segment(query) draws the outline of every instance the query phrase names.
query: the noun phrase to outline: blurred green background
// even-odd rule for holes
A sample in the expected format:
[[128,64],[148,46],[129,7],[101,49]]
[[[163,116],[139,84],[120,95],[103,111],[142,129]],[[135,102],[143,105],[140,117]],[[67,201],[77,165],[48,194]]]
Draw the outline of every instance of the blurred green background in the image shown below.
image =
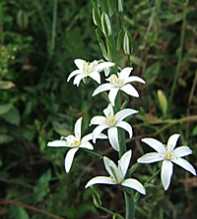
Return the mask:
[[[103,211],[101,205],[123,214],[122,194],[116,188],[106,187],[99,187],[85,191],[84,186],[88,179],[100,173],[104,174],[103,162],[84,152],[77,155],[71,171],[67,176],[64,169],[64,156],[67,149],[55,149],[47,148],[47,142],[69,134],[72,130],[75,120],[81,116],[85,118],[84,130],[89,131],[88,122],[93,115],[99,114],[106,104],[102,96],[94,98],[90,97],[97,84],[90,82],[77,88],[66,82],[68,74],[75,69],[73,62],[74,58],[83,58],[89,60],[104,58],[99,46],[98,35],[92,20],[92,7],[95,1],[71,0],[0,0],[0,219],[63,219],[106,219],[112,217]],[[134,150],[133,163],[144,151],[139,139],[145,136],[156,137],[165,143],[171,134],[177,132],[182,135],[181,143],[190,146],[193,150],[193,155],[188,159],[197,166],[197,146],[196,142],[197,132],[197,98],[196,94],[197,76],[197,0],[124,0],[124,8],[121,17],[127,30],[132,49],[131,60],[133,64],[135,75],[139,75],[147,81],[146,86],[137,86],[142,96],[138,99],[128,99],[128,107],[140,110],[139,115],[130,121],[134,128],[134,137],[127,145]],[[148,194],[139,200],[136,219],[197,219],[197,178],[190,175],[180,168],[176,167],[171,186],[168,192],[164,192],[161,186],[159,175],[146,186]],[[143,183],[154,172],[158,165],[142,166],[137,167],[134,175]],[[121,45],[116,47],[117,61],[123,66],[127,65],[128,56],[124,52]],[[97,146],[96,150],[115,158],[117,158],[106,142]],[[114,0],[103,1],[99,2],[101,8],[106,8],[111,4],[117,7],[118,1]],[[112,31],[118,34],[114,16]]]

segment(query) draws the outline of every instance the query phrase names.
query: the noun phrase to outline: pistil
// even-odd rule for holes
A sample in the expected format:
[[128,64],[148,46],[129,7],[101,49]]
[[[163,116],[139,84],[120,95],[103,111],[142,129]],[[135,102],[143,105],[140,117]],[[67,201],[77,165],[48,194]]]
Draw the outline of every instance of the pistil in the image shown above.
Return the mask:
[[106,124],[112,127],[116,125],[117,121],[116,122],[116,117],[114,116],[108,116],[106,119]]

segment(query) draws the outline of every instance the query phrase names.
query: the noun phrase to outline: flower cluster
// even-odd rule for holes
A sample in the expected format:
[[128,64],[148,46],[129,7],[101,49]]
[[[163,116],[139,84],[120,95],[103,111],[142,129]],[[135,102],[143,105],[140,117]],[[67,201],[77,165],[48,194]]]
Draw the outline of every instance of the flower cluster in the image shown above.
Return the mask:
[[[132,127],[128,122],[124,121],[127,117],[137,113],[137,110],[126,108],[122,109],[117,112],[115,109],[116,98],[119,91],[123,91],[127,95],[135,97],[139,97],[139,94],[135,87],[130,83],[134,82],[145,83],[144,80],[137,76],[130,76],[133,69],[132,67],[127,67],[122,69],[116,74],[111,74],[106,80],[107,82],[100,85],[95,89],[92,95],[94,96],[102,92],[109,91],[108,96],[109,102],[107,107],[103,110],[104,116],[95,116],[90,120],[90,125],[96,125],[92,132],[82,137],[81,130],[82,122],[82,118],[80,118],[76,121],[74,129],[74,134],[48,143],[48,146],[53,147],[68,147],[69,149],[65,158],[65,169],[67,173],[70,171],[76,152],[80,149],[94,150],[94,145],[97,139],[108,139],[110,144],[114,150],[119,152],[121,147],[119,140],[118,130],[121,129],[128,133],[129,140],[133,135]],[[156,139],[150,138],[143,138],[142,142],[153,148],[156,152],[147,153],[138,159],[138,163],[151,163],[159,161],[162,161],[161,172],[161,177],[162,185],[166,191],[169,187],[173,171],[173,164],[177,164],[196,176],[196,172],[193,166],[186,160],[181,158],[192,153],[188,146],[175,147],[179,138],[179,134],[174,134],[169,139],[166,146]],[[89,180],[85,187],[87,188],[96,184],[103,184],[120,185],[124,187],[132,188],[142,194],[146,193],[143,185],[136,179],[127,177],[129,165],[131,158],[132,152],[131,149],[123,154],[118,161],[118,166],[110,159],[104,156],[103,159],[105,168],[109,175],[110,176],[97,176]],[[111,67],[115,66],[114,63],[101,60],[90,62],[80,59],[76,59],[74,62],[78,68],[69,75],[67,81],[74,77],[74,85],[79,86],[82,80],[88,77],[100,84],[101,82],[101,72],[105,71],[109,72]]]

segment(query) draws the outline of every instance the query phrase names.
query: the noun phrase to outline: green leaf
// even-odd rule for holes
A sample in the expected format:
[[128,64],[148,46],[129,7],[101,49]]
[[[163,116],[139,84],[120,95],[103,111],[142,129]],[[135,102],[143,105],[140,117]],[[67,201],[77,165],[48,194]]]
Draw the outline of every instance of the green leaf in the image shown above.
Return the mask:
[[150,83],[154,82],[156,79],[160,71],[160,64],[161,63],[157,62],[153,64],[146,69],[144,75],[145,79]]
[[166,10],[164,14],[163,12],[160,18],[162,20],[166,20],[168,24],[172,24],[171,25],[175,23],[180,22],[183,18],[184,17],[183,13],[178,13],[174,14],[171,12],[167,11]]
[[12,219],[29,219],[29,217],[27,211],[23,208],[15,206],[11,206],[9,209],[9,218]]
[[71,133],[69,131],[68,129],[68,125],[66,124],[55,122],[53,122],[53,128],[55,131],[57,133],[62,136],[66,136]]
[[195,136],[197,136],[197,126],[195,126],[192,131],[192,135]]
[[33,198],[34,202],[37,202],[35,203],[42,201],[44,198],[49,192],[49,182],[51,179],[51,172],[49,171],[45,172],[38,180],[37,184],[34,188]]
[[95,32],[96,34],[97,40],[99,44],[103,57],[107,60],[109,60],[108,54],[107,53],[107,49],[102,39],[102,34],[103,36],[102,32],[97,29]]
[[18,109],[16,107],[12,107],[9,111],[1,116],[1,117],[9,123],[15,125],[19,125],[20,123],[20,115]]
[[0,132],[0,144],[5,144],[9,143],[14,139],[12,137],[6,134],[1,134]]
[[115,13],[116,9],[116,2],[113,0],[107,0],[108,10],[109,15],[110,17]]
[[2,115],[8,112],[12,107],[12,105],[10,104],[4,104],[0,105],[0,115]]
[[94,189],[93,192],[93,202],[96,207],[98,207],[102,206],[102,202],[99,192]]
[[135,56],[131,55],[130,54],[130,58],[131,62],[139,66],[143,66],[143,61],[139,58]]
[[29,17],[28,14],[21,10],[19,10],[17,14],[17,22],[18,26],[22,29],[26,29],[28,25],[29,21]]
[[118,0],[118,10],[119,12],[123,12],[123,0]]

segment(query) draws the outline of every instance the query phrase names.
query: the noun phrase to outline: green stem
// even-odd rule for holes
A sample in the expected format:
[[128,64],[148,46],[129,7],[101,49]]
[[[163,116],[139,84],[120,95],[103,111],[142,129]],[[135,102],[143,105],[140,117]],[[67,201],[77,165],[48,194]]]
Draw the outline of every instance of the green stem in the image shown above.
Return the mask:
[[97,206],[97,208],[108,214],[112,215],[113,217],[115,215],[119,217],[120,219],[124,219],[121,215],[114,212],[113,211],[106,208],[102,206]]
[[85,149],[86,152],[98,158],[99,159],[103,159],[103,156],[100,154],[96,152],[91,150]]
[[53,15],[52,30],[51,36],[51,40],[50,51],[49,50],[50,56],[52,56],[55,48],[55,42],[56,34],[57,18],[57,13],[58,1],[56,0],[54,0]]
[[[125,219],[134,219],[135,215],[135,209],[133,196],[131,196],[125,189],[123,193],[124,193],[125,207]],[[120,149],[119,152],[119,157],[121,157],[126,151],[127,150],[126,145],[125,134],[123,130],[119,130],[118,133]],[[117,99],[117,103],[116,101],[115,108],[116,112],[120,110],[121,108],[121,101],[120,94],[118,94]]]
[[125,191],[124,191],[125,207],[126,207],[125,218],[126,219],[134,219],[135,217],[135,205],[134,201],[133,196],[131,196]]
[[187,16],[189,0],[187,0],[185,4],[184,10],[183,13],[183,20],[181,32],[180,41],[180,50],[178,54],[178,62],[176,68],[176,70],[172,86],[171,90],[170,101],[171,102],[172,102],[172,98],[173,99],[176,87],[177,81],[181,68],[183,53],[184,44],[185,38],[186,22],[186,16]]

